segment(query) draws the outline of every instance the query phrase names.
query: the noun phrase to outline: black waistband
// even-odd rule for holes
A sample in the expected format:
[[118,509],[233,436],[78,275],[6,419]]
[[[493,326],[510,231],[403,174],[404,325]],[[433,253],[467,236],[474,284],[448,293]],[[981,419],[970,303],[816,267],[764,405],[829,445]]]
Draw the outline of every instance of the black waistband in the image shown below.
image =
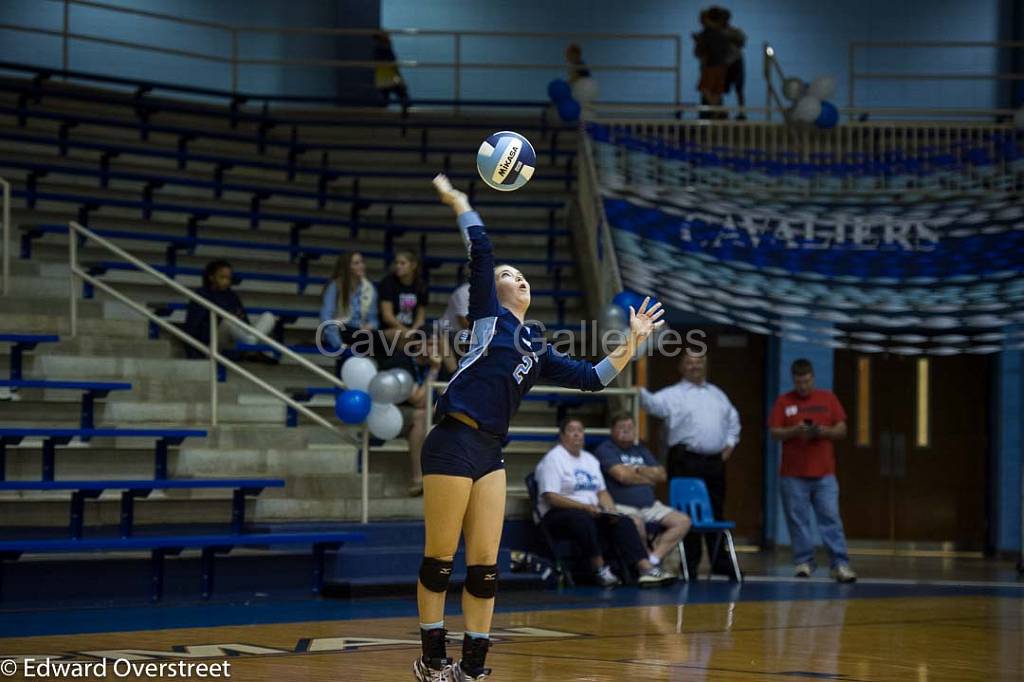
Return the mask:
[[676,445],[670,446],[670,451],[675,451],[682,454],[691,455],[695,457],[708,458],[717,456],[721,453],[710,453],[706,454],[690,450],[680,443]]

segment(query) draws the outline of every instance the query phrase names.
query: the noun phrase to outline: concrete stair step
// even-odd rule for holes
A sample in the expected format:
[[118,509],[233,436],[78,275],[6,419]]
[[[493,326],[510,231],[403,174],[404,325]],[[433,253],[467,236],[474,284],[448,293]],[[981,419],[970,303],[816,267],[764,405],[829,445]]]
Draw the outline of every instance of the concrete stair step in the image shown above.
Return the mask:
[[[346,473],[336,474],[317,473],[306,475],[287,477],[285,489],[268,490],[268,499],[284,498],[289,499],[318,500],[360,499],[362,494],[362,475],[355,473]],[[386,496],[384,475],[380,473],[370,473],[368,477],[368,493],[371,499],[380,499]]]
[[[260,449],[301,450],[309,445],[309,436],[306,429],[298,428],[288,429],[275,425],[221,425],[208,429],[210,433],[204,447],[220,449]],[[339,446],[337,437],[332,442]],[[312,431],[325,431],[321,427]],[[197,446],[201,443],[188,443]]]
[[176,462],[176,473],[183,476],[202,477],[238,474],[303,478],[321,475],[332,476],[354,474],[356,470],[357,452],[353,446],[338,445],[334,448],[278,449],[246,448],[206,448],[184,447],[179,450]]
[[[122,424],[129,425],[136,422],[150,422],[158,418],[186,425],[208,425],[211,419],[211,411],[209,403],[191,402],[138,402],[119,401],[103,405],[103,420],[113,424]],[[220,423],[229,424],[268,423],[284,423],[285,415],[285,404],[253,406],[232,404],[218,404],[218,419]]]
[[117,357],[52,354],[34,355],[26,363],[26,371],[30,376],[43,377],[53,376],[68,379],[90,379],[117,378],[131,381],[136,378],[158,379],[171,381],[181,379],[200,381],[209,377],[209,368],[206,363],[180,359]]
[[[257,502],[254,520],[270,522],[296,518],[321,519],[358,520],[361,514],[361,503],[359,499],[330,500],[321,500],[291,499],[287,500],[261,497]],[[370,498],[369,517],[373,521],[423,518],[422,498]],[[518,497],[509,497],[506,503],[506,518],[523,518],[529,514],[529,501]]]
[[173,359],[184,359],[184,354],[182,347],[166,338],[149,340],[145,343],[139,343],[138,340],[87,334],[83,334],[52,344],[48,344],[44,350],[58,354],[75,355]]
[[[165,495],[155,490],[149,497],[135,499],[135,523],[140,526],[153,524],[180,523],[198,523],[216,521],[228,524],[231,518],[231,491],[192,491],[215,494],[200,497],[183,494],[190,491],[175,491],[175,496]],[[52,496],[47,499],[11,499],[5,493],[0,499],[0,527],[8,525],[22,527],[58,527],[67,525],[69,516],[68,506],[70,497],[62,498]],[[85,503],[85,534],[88,538],[90,526],[118,526],[120,519],[120,500],[118,495],[111,494]],[[247,502],[247,518],[251,519],[256,511],[256,501],[250,498]]]

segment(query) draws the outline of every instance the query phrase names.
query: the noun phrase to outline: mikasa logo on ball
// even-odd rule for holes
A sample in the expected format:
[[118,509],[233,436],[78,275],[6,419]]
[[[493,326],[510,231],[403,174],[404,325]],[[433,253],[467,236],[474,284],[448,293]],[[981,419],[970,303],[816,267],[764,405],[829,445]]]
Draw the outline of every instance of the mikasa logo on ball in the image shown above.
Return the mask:
[[502,160],[496,168],[492,176],[492,180],[499,183],[503,181],[513,167],[514,168],[520,152],[521,146],[514,141],[510,141],[507,148],[507,152]]
[[477,153],[477,169],[480,177],[488,187],[501,192],[514,191],[524,186],[533,176],[537,162],[536,152],[528,140],[520,134],[513,131],[499,131],[489,136],[481,144]]

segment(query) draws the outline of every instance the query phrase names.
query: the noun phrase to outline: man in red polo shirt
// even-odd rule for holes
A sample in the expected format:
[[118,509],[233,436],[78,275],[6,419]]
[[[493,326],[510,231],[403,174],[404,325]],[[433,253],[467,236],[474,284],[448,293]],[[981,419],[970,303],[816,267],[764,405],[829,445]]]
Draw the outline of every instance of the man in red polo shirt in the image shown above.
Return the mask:
[[849,565],[847,546],[839,511],[838,486],[835,475],[835,455],[832,441],[844,438],[847,432],[845,411],[834,394],[829,390],[815,389],[813,367],[807,359],[797,359],[791,366],[794,389],[777,398],[768,422],[773,439],[782,441],[781,494],[791,540],[796,577],[809,577],[813,571],[816,542],[811,532],[811,514],[813,510],[821,537],[830,555],[832,577],[841,583],[855,582],[856,575]]

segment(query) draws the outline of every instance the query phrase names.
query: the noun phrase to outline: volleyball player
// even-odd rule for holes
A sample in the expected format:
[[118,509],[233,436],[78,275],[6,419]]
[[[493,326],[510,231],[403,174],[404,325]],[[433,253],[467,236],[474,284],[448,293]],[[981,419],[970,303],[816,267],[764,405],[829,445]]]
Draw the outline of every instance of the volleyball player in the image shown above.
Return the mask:
[[[505,510],[506,478],[502,453],[510,422],[524,394],[541,378],[556,384],[595,392],[608,385],[632,358],[641,342],[662,323],[660,302],[648,308],[649,298],[636,310],[631,309],[628,341],[597,364],[570,358],[545,347],[543,336],[523,323],[530,303],[530,286],[520,271],[508,264],[495,267],[491,244],[479,216],[471,207],[465,194],[453,188],[447,177],[439,174],[433,182],[442,202],[453,209],[470,252],[470,299],[471,345],[445,391],[439,397],[436,410],[437,425],[425,439],[421,455],[424,489],[425,545],[417,592],[423,654],[414,663],[415,677],[422,682],[481,680],[491,673],[485,666],[498,575],[497,560]],[[461,661],[455,666],[445,652],[444,605],[460,534],[465,536],[467,575],[461,599],[465,624]]]

